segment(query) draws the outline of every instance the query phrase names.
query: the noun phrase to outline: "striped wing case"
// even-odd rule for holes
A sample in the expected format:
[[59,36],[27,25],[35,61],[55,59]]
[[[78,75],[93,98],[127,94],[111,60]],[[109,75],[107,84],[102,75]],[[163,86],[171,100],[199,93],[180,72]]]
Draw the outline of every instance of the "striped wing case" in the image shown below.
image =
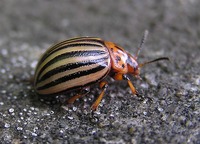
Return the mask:
[[100,81],[106,77],[110,71],[111,65],[109,52],[107,48],[104,44],[102,40],[98,38],[86,37],[79,37],[81,38],[76,38],[64,41],[57,44],[51,47],[44,53],[40,59],[36,68],[35,75],[34,84],[36,92],[41,95],[49,95],[62,93],[67,91],[85,87]]

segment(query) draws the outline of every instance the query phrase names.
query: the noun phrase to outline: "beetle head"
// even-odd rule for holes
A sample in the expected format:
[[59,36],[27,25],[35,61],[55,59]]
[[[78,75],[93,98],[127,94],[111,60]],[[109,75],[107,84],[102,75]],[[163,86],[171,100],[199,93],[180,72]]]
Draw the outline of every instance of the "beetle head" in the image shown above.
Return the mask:
[[128,69],[128,73],[136,77],[137,78],[141,78],[139,76],[140,72],[140,68],[138,63],[134,57],[129,54],[128,53],[128,58],[126,62],[127,64]]

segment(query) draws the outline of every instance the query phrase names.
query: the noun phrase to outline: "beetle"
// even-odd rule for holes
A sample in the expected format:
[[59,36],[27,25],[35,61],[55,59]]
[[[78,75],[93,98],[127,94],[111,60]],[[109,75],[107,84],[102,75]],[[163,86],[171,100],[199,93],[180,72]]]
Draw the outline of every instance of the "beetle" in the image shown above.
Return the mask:
[[139,78],[140,68],[147,64],[157,61],[162,60],[169,60],[169,57],[163,57],[150,61],[138,64],[137,59],[140,51],[145,41],[149,31],[145,31],[140,44],[137,51],[136,55],[134,56],[127,52],[121,47],[112,42],[103,40],[99,38],[93,37],[78,37],[63,41],[52,46],[42,55],[36,67],[34,78],[34,88],[37,94],[46,96],[53,95],[58,95],[67,92],[75,90],[79,91],[76,95],[68,99],[67,103],[74,103],[75,100],[85,95],[90,91],[90,87],[92,84],[99,83],[100,89],[102,90],[100,94],[96,100],[91,107],[92,111],[95,111],[100,103],[107,88],[109,84],[105,80],[106,77],[109,76],[116,80],[126,80],[133,94],[137,95],[138,93],[136,89],[133,85],[128,76],[128,74]]

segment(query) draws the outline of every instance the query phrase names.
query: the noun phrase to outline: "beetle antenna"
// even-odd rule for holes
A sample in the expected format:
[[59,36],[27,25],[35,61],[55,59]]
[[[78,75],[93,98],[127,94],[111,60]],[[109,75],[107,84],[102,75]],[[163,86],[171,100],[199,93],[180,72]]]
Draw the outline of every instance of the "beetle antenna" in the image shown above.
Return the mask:
[[167,57],[162,57],[149,61],[139,64],[139,66],[140,68],[147,64],[151,63],[162,60],[166,60],[170,61],[171,60]]
[[136,60],[138,56],[140,52],[140,51],[144,44],[147,38],[149,32],[147,31],[149,30],[145,30],[142,38],[139,46],[137,50],[137,52],[135,56],[135,58]]

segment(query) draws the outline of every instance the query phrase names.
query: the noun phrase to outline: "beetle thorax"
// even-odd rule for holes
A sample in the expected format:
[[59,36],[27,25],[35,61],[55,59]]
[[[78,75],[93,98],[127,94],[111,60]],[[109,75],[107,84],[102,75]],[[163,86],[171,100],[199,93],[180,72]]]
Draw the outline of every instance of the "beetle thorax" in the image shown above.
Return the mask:
[[135,70],[139,69],[138,68],[138,64],[134,58],[122,48],[111,42],[105,42],[106,45],[109,50],[111,59],[111,71],[115,73],[127,74],[128,73],[135,75]]

